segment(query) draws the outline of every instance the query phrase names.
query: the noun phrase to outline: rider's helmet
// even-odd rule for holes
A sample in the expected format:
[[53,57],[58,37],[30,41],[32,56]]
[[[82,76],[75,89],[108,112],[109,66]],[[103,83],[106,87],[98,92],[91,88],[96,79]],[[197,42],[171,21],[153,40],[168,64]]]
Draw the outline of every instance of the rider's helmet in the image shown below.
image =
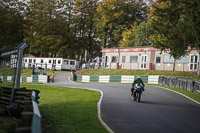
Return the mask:
[[137,76],[136,79],[141,79],[141,77],[139,76]]

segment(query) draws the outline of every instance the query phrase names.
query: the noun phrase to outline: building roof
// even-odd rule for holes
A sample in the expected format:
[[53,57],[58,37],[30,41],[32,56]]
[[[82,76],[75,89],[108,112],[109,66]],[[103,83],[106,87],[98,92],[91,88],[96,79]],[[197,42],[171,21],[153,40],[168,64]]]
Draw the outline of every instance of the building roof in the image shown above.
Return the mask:
[[45,59],[43,58],[48,59],[62,59],[75,60],[75,59],[66,58],[54,57],[37,57],[31,56],[33,57],[23,57],[26,58],[36,58]]
[[103,53],[112,52],[133,52],[148,51],[157,51],[161,50],[153,47],[149,47],[147,46],[145,47],[138,47],[124,48],[103,48],[102,51]]

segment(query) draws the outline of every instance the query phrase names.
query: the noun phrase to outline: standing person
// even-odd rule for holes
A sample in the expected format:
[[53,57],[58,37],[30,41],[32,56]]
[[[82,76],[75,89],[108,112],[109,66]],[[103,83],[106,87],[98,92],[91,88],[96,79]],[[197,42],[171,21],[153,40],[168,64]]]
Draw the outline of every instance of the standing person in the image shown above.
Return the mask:
[[54,71],[52,75],[52,80],[50,81],[54,82],[55,75]]

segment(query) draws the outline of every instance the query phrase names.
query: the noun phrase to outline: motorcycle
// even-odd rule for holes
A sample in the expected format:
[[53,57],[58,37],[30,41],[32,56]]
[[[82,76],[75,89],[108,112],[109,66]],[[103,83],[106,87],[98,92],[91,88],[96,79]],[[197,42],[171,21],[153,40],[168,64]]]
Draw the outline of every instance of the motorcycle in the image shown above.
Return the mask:
[[135,101],[140,102],[142,93],[144,91],[144,87],[140,85],[136,84],[137,85],[133,86],[134,88],[134,92],[133,90],[134,94],[133,97]]

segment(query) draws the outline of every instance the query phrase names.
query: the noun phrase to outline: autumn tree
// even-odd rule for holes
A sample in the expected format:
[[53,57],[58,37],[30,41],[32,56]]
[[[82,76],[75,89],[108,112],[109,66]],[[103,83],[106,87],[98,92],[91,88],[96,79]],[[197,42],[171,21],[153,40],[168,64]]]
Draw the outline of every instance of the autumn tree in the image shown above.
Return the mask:
[[152,31],[151,27],[150,22],[145,22],[145,21],[143,22],[138,25],[134,24],[131,29],[129,29],[125,30],[122,34],[123,40],[120,41],[120,47],[127,47],[144,46],[151,46],[152,42],[151,43],[150,37],[153,31]]
[[130,29],[132,26],[134,22],[138,24],[147,19],[147,8],[146,4],[142,1],[119,0],[102,0],[99,4],[97,9],[98,13],[98,20],[96,24],[99,38],[100,38],[102,46],[105,48],[108,47],[118,47],[119,45],[120,40],[122,40],[122,32],[126,29]]

